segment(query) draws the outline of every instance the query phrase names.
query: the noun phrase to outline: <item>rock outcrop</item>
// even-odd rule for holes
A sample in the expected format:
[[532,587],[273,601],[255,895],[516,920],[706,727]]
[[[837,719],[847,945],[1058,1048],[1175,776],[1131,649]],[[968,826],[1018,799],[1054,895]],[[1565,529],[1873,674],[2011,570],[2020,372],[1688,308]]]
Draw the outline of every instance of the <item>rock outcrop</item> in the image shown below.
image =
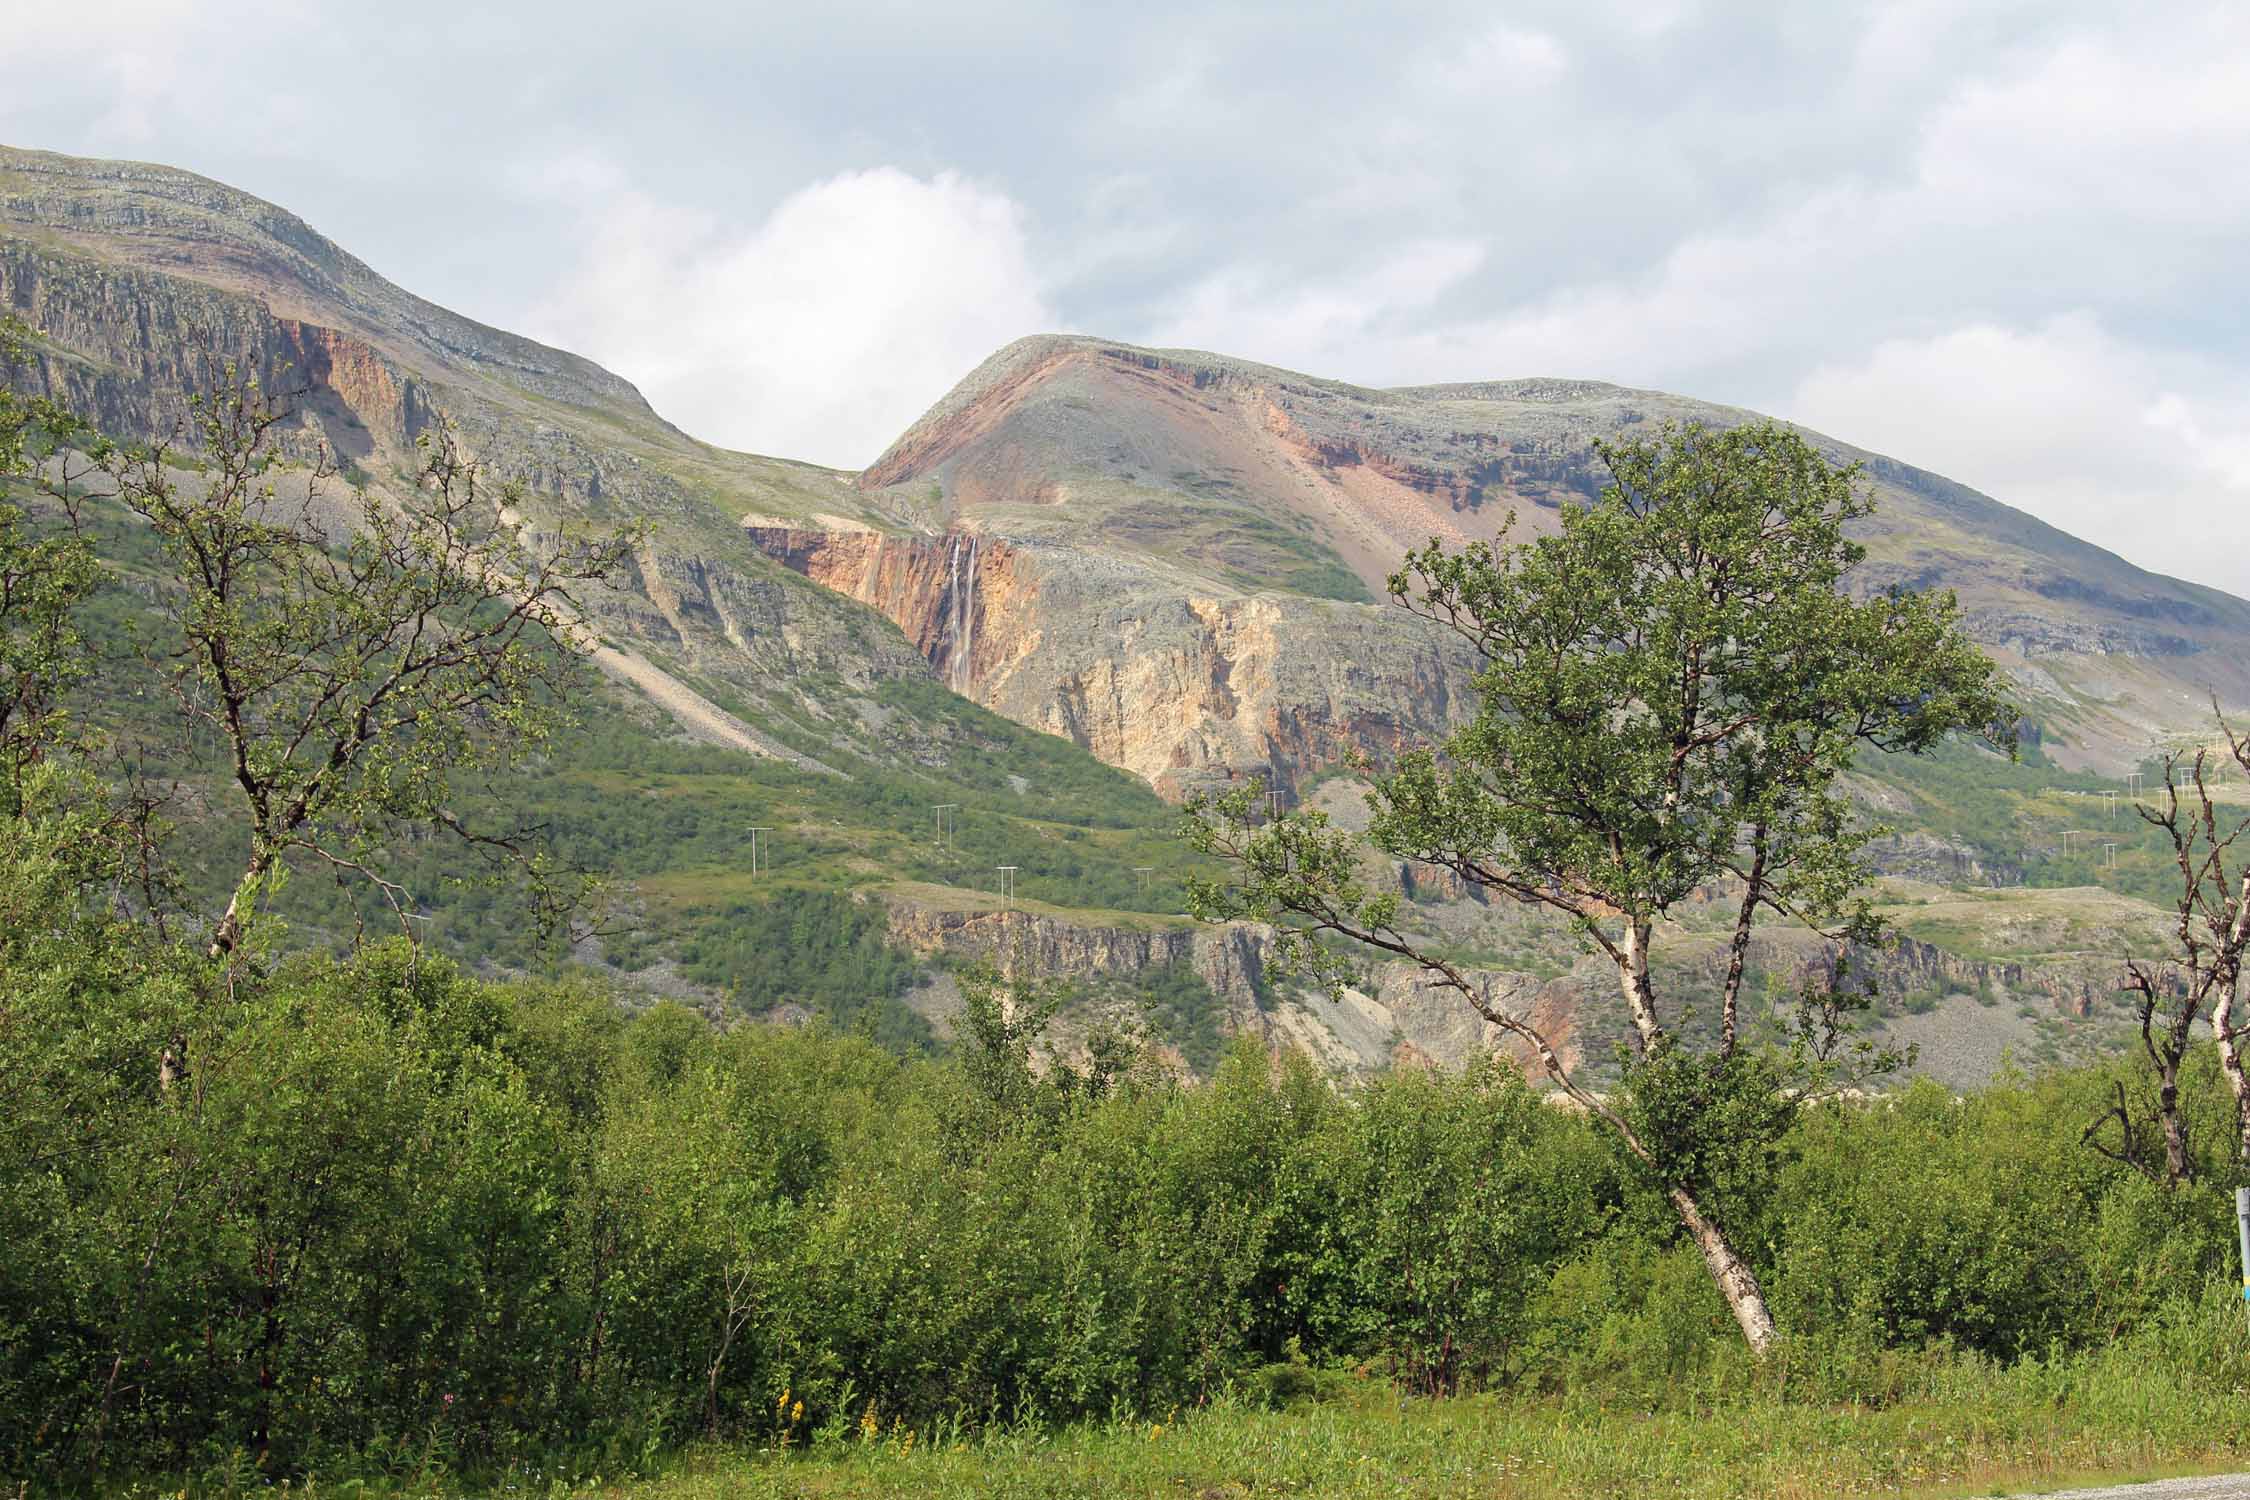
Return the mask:
[[[1272,935],[1252,925],[1210,926],[1138,916],[1109,924],[1036,911],[936,907],[906,894],[886,897],[890,939],[921,956],[990,961],[1003,975],[1100,981],[1129,986],[1134,977],[1165,968],[1189,968],[1212,989],[1226,1034],[1254,1036],[1272,1050],[1301,1052],[1338,1074],[1358,1075],[1406,1065],[1459,1068],[1488,1055],[1503,1056],[1537,1080],[1544,1072],[1531,1046],[1505,1028],[1483,1018],[1454,991],[1409,962],[1373,965],[1363,983],[1332,1000],[1271,978]],[[2020,1027],[2019,1009],[2067,1022],[2114,1019],[2117,963],[2098,956],[2048,958],[2035,962],[1968,958],[1906,936],[1896,936],[1880,953],[1856,955],[1849,983],[1872,986],[1881,1000],[1873,1023],[1947,1005],[1967,1032]],[[1597,1081],[1610,1075],[1614,1047],[1627,1036],[1613,976],[1604,963],[1588,958],[1565,973],[1545,975],[1472,965],[1463,971],[1494,1007],[1529,1024],[1552,1044],[1567,1067]],[[1840,950],[1810,933],[1778,929],[1762,932],[1752,944],[1747,1011],[1792,1010],[1796,994],[1833,983]],[[1722,946],[1707,940],[1691,946],[1669,945],[1657,985],[1668,1014],[1708,1027],[1727,957]]]
[[887,899],[887,930],[892,942],[912,953],[991,963],[1002,976],[1080,979],[1134,976],[1150,970],[1177,967],[1195,972],[1236,1019],[1255,1015],[1272,1000],[1266,972],[1271,950],[1271,933],[1249,925],[1218,926],[1148,919],[1131,926],[1086,924],[1028,910],[940,910],[900,895]]
[[1399,614],[1364,605],[1208,588],[1184,591],[1172,580],[1068,546],[956,531],[934,536],[752,525],[745,532],[763,550],[796,572],[880,611],[895,623],[951,688],[1019,722],[1064,737],[1174,797],[1215,781],[1256,774],[1288,787],[1361,751],[1382,755],[1441,733],[1462,710],[1460,687],[1470,667],[1464,650]]
[[[1536,1065],[1528,1049],[1407,963],[1381,964],[1367,985],[1333,1001],[1273,983],[1268,974],[1273,939],[1266,929],[1243,925],[1213,926],[1139,919],[1131,926],[1088,923],[1030,911],[938,909],[905,896],[891,896],[886,904],[890,939],[916,955],[992,963],[1002,975],[1121,982],[1154,970],[1185,967],[1203,980],[1223,1009],[1220,1022],[1226,1034],[1255,1036],[1272,1049],[1302,1051],[1325,1066],[1352,1075],[1404,1064],[1456,1067],[1498,1051],[1528,1069]],[[1496,1005],[1537,1025],[1573,1065],[1579,1061],[1574,1017],[1581,993],[1576,981],[1472,969]]]

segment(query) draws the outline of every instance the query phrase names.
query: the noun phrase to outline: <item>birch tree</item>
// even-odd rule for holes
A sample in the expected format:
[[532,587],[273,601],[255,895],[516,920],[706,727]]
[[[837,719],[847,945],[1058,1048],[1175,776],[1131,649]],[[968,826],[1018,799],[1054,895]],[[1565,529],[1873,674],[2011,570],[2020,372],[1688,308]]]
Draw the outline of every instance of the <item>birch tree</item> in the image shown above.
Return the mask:
[[[52,751],[77,739],[63,705],[68,693],[86,678],[91,666],[77,615],[101,582],[101,568],[79,522],[79,483],[109,449],[87,423],[50,398],[16,389],[13,372],[29,361],[29,331],[18,322],[0,319],[0,378],[0,807],[17,816],[23,812],[25,779]],[[35,501],[45,513],[38,516],[18,499]]]
[[[2213,792],[2212,779],[2230,763],[2250,777],[2250,739],[2216,716],[2225,750],[2217,755],[2208,747],[2165,755],[2161,805],[2136,804],[2138,815],[2168,836],[2178,881],[2173,910],[2174,957],[2163,963],[2127,960],[2125,988],[2133,997],[2143,1050],[2157,1087],[2156,1122],[2165,1146],[2162,1179],[2175,1185],[2192,1179],[2195,1163],[2180,1095],[2179,1073],[2199,1029],[2207,1024],[2237,1111],[2234,1153],[2240,1166],[2250,1170],[2250,1076],[2246,1076],[2241,1044],[2250,1024],[2240,1013],[2243,962],[2250,939],[2250,863],[2236,849],[2250,827],[2250,815],[2224,808]],[[2089,1127],[2086,1140],[2114,1158],[2155,1177],[2122,1094],[2118,1104]],[[2115,1118],[2124,1138],[2116,1150],[2103,1146],[2097,1132]]]
[[531,841],[516,831],[469,828],[452,807],[455,777],[512,761],[538,745],[563,716],[584,672],[578,590],[606,578],[630,556],[633,537],[562,534],[536,547],[519,535],[513,510],[521,495],[485,485],[446,427],[423,435],[415,493],[396,505],[363,489],[332,496],[330,466],[284,467],[275,439],[288,405],[230,373],[228,385],[198,403],[187,441],[117,453],[106,466],[115,499],[147,526],[170,568],[170,644],[163,664],[183,718],[215,734],[243,818],[243,863],[208,942],[214,959],[237,953],[254,912],[296,859],[366,881],[404,918],[411,898],[384,870],[385,842],[402,829],[442,828],[459,836],[472,851],[505,858],[545,888]]
[[[1728,1231],[1719,1192],[1734,1160],[1784,1129],[1791,1099],[1769,1050],[1745,1045],[1741,1005],[1753,929],[1766,920],[1808,925],[1847,950],[1880,940],[1862,849],[1878,831],[1858,818],[1837,783],[1865,748],[1917,754],[1962,731],[2013,749],[2013,718],[1997,692],[1995,667],[1963,635],[1951,596],[1894,589],[1854,598],[1844,590],[1865,552],[1846,531],[1873,509],[1853,467],[1835,467],[1792,429],[1763,423],[1725,431],[1669,426],[1651,438],[1596,445],[1614,480],[1591,506],[1563,513],[1560,535],[1449,550],[1433,540],[1388,581],[1397,603],[1463,638],[1480,658],[1478,715],[1435,752],[1408,753],[1372,790],[1369,841],[1387,856],[1451,871],[1470,886],[1551,911],[1611,964],[1632,1040],[1622,1091],[1605,1096],[1582,1083],[1550,1036],[1495,1000],[1477,976],[1405,929],[1396,892],[1378,889],[1363,875],[1362,842],[1314,811],[1269,818],[1256,788],[1194,806],[1193,842],[1233,861],[1232,877],[1194,890],[1201,916],[1276,923],[1287,967],[1339,990],[1352,974],[1351,946],[1411,961],[1485,1020],[1527,1046],[1554,1085],[1609,1128],[1669,1201],[1754,1350],[1763,1355],[1778,1335],[1756,1272]],[[1714,1024],[1688,1029],[1684,1005],[1665,996],[1652,962],[1669,913],[1714,883],[1728,888],[1733,919]],[[1832,1043],[1848,985],[1815,992],[1810,1026]]]

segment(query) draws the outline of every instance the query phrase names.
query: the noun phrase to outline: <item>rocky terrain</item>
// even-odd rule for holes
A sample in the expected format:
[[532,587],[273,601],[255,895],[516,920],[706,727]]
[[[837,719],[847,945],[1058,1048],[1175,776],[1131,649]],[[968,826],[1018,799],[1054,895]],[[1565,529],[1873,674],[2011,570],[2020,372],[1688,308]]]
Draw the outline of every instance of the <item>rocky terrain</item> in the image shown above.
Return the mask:
[[[1435,737],[1460,713],[1461,657],[1377,599],[1404,550],[1436,537],[1452,543],[1546,530],[1605,481],[1593,441],[1680,420],[1733,425],[1754,414],[1679,397],[1582,381],[1534,380],[1370,390],[1214,355],[1049,335],[1015,342],[972,373],[856,480],[886,534],[810,535],[804,526],[755,526],[757,544],[795,569],[881,609],[965,692],[1019,722],[1064,735],[1173,794],[1205,778],[1270,769],[1292,782],[1334,764],[1339,748]],[[2061,763],[2118,769],[2197,721],[2212,697],[2250,700],[2250,603],[2149,573],[1942,477],[1820,437],[1837,459],[1861,462],[1881,508],[1863,534],[1871,555],[1860,586],[1947,587],[1960,595],[1971,630],[2011,668],[2052,752]]]
[[[974,897],[949,889],[902,887],[885,898],[892,940],[913,953],[957,963],[986,962],[1008,978],[1113,982],[1177,967],[1195,973],[1223,1009],[1223,1031],[1306,1053],[1347,1076],[1402,1066],[1456,1067],[1495,1050],[1535,1069],[1530,1052],[1407,963],[1371,964],[1359,983],[1334,1000],[1272,980],[1270,936],[1255,928],[1206,926],[1183,919],[1077,913]],[[2022,1067],[2094,1046],[2121,1015],[2115,984],[2120,951],[2147,951],[2162,939],[2153,912],[2094,893],[2024,892],[1959,896],[1907,882],[1892,888],[1900,931],[1887,949],[1857,968],[1879,993],[1871,1034],[1918,1051],[1914,1070],[1960,1085],[1991,1075],[2007,1052]],[[1573,1069],[1601,1076],[1625,1033],[1596,1019],[1610,1011],[1615,977],[1604,961],[1573,955],[1538,968],[1468,967],[1501,1008],[1534,1023]],[[1808,935],[1775,930],[1754,941],[1751,994],[1767,993],[1776,1025],[1788,1023],[1789,997],[1832,971],[1837,950]],[[1668,930],[1660,986],[1669,1003],[1693,1009],[1715,997],[1727,957],[1717,932],[1691,922]],[[1958,940],[1961,902],[1984,904],[1984,931],[2010,954],[1964,954],[1914,936],[1919,929]],[[921,997],[933,1019],[946,1023],[956,999],[943,982]],[[1103,1008],[1112,1018],[1135,1019],[1129,1003]]]
[[633,580],[595,601],[609,670],[670,708],[687,731],[737,749],[810,761],[852,750],[942,758],[943,749],[896,721],[888,744],[866,695],[883,681],[930,675],[928,666],[888,625],[777,566],[743,536],[736,515],[785,492],[799,505],[850,497],[848,478],[799,464],[725,452],[694,441],[655,415],[629,383],[581,358],[472,322],[400,291],[287,212],[183,171],[0,148],[0,306],[40,335],[32,378],[122,437],[158,440],[186,431],[190,396],[215,389],[229,367],[257,375],[267,392],[287,395],[295,414],[281,441],[300,459],[325,449],[350,481],[399,496],[411,492],[418,438],[439,421],[452,423],[490,481],[522,485],[526,525],[652,523]]
[[[1054,807],[1117,766],[1173,800],[1217,780],[1265,773],[1299,800],[1343,811],[1355,798],[1330,772],[1351,755],[1431,740],[1468,711],[1463,651],[1382,600],[1386,575],[1408,547],[1549,530],[1602,482],[1594,440],[1672,420],[1738,423],[1751,414],[1667,395],[1557,379],[1372,391],[1214,355],[1071,337],[1028,338],[997,352],[859,475],[709,447],[663,421],[628,382],[584,359],[462,318],[393,286],[286,211],[178,169],[0,148],[0,309],[36,330],[31,384],[59,394],[124,438],[166,439],[233,366],[289,397],[285,449],[300,462],[326,453],[350,482],[410,505],[418,438],[446,422],[491,479],[521,485],[523,527],[646,525],[633,576],[594,600],[601,664],[628,697],[683,735],[750,756],[786,779],[731,802],[707,778],[639,789],[777,821],[795,846],[836,851],[790,879],[881,901],[888,942],[929,960],[974,960],[1124,992],[1151,974],[1192,974],[1225,1030],[1304,1050],[1344,1071],[1463,1060],[1503,1039],[1405,968],[1378,967],[1341,1003],[1272,983],[1262,935],[1142,912],[1003,905],[898,852],[932,803],[1024,797],[1030,775],[1053,775],[987,862],[1035,857],[1083,882],[1107,859],[1115,902],[1150,856],[1155,801],[1126,821],[1064,823]],[[1864,582],[1954,588],[1977,635],[2010,667],[2056,761],[2114,771],[2196,724],[2211,695],[2250,701],[2250,603],[2147,573],[1943,478],[1821,438],[1836,457],[1863,461],[1880,503]],[[1928,1045],[1944,1077],[1994,1067],[2002,1048],[2064,1048],[2113,1019],[2115,956],[2147,938],[2151,908],[2104,890],[2020,890],[2055,832],[2087,828],[2094,790],[2024,789],[2015,826],[1968,838],[1975,777],[1958,773],[1944,808],[1928,786],[1870,780],[1867,806],[1902,829],[1874,852],[1898,884],[1903,942],[1884,959],[1885,1028]],[[1421,923],[1582,1062],[1607,1056],[1607,979],[1556,933],[1413,868],[1388,868]],[[721,923],[746,888],[725,854],[646,877],[638,896],[681,925]],[[793,785],[874,784],[904,769],[881,828]],[[1712,981],[1710,942],[1689,920],[1665,980],[1686,1004]],[[1784,989],[1829,959],[1814,943],[1776,936],[1756,958]]]

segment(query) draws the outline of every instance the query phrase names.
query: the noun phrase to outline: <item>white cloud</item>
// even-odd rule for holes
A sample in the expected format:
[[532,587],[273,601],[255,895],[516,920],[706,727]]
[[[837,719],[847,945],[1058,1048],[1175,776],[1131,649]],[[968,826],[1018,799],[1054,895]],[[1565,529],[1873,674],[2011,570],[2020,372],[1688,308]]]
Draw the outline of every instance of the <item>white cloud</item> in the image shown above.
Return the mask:
[[233,62],[266,55],[274,37],[294,26],[298,13],[277,0],[75,0],[69,5],[27,6],[0,28],[0,66],[15,84],[0,105],[0,123],[37,117],[59,104],[69,113],[67,133],[11,140],[11,144],[149,154],[193,171],[194,161],[172,160],[183,125],[287,131],[302,120],[275,109],[270,96],[293,82],[287,68],[276,68],[257,92],[213,88],[211,75]]
[[1431,55],[1429,74],[1442,87],[1497,96],[1511,90],[1539,87],[1566,71],[1570,64],[1569,48],[1554,34],[1503,23],[1496,23],[1461,41],[1450,40]]
[[[2045,36],[1960,77],[1911,122],[1911,138],[1889,171],[1819,177],[1766,207],[1686,221],[1654,260],[1582,273],[1532,297],[1476,279],[1478,265],[1505,264],[1506,228],[1359,252],[1364,271],[1310,279],[1263,261],[1214,272],[1150,319],[1160,335],[1374,384],[1539,374],[1594,376],[1764,408],[1961,479],[2152,567],[2250,593],[2250,370],[2210,300],[2232,309],[2250,210],[2250,14],[2212,10],[2164,24]],[[1901,36],[1962,24],[1958,12],[1930,13],[1866,37],[1859,67],[1873,79],[1896,72]],[[1712,143],[1687,137],[1686,160],[1707,160]],[[1663,150],[1661,118],[1644,145]]]
[[2115,337],[2082,312],[2026,329],[1977,324],[1927,338],[1884,341],[1859,360],[1822,366],[1804,379],[1782,414],[1853,442],[1931,468],[2026,508],[2071,532],[2155,570],[2250,595],[2250,389],[2203,360],[2157,354]]
[[1022,210],[1006,195],[947,171],[924,179],[888,166],[830,177],[787,196],[748,233],[722,233],[708,216],[642,195],[603,163],[579,161],[554,167],[545,186],[584,201],[589,231],[577,266],[534,317],[533,333],[588,355],[636,382],[660,414],[707,442],[849,467],[863,466],[984,356],[1013,338],[1058,326],[1027,251]]
[[1903,333],[1930,334],[1998,314],[2013,321],[2088,305],[2174,316],[2184,293],[2227,277],[2250,230],[2250,180],[2237,167],[2250,148],[2250,25],[2220,21],[2115,47],[2071,39],[1996,76],[1966,84],[1927,118],[1908,170],[1897,182],[1844,178],[1809,187],[1776,211],[1741,222],[1688,226],[1659,260],[1639,272],[1575,282],[1543,297],[1436,324],[1374,330],[1395,340],[1371,362],[1389,368],[1420,363],[1431,379],[1570,372],[1750,400],[1779,396],[1811,363]]
[[1293,281],[1265,267],[1236,266],[1198,282],[1159,314],[1157,323],[1141,335],[1153,344],[1203,348],[1345,379],[1377,380],[1363,368],[1365,350],[1396,342],[1413,319],[1480,266],[1485,255],[1480,245],[1458,240],[1431,240],[1405,245],[1360,270],[1321,281]]

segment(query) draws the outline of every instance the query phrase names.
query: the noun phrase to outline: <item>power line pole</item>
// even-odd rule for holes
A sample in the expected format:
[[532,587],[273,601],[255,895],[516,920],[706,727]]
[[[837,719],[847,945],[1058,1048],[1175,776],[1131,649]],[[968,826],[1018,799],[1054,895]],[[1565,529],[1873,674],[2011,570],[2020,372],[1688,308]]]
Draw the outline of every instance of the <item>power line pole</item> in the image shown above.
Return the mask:
[[954,821],[954,830],[957,836],[959,804],[934,804],[933,809],[936,816],[936,844],[940,847],[945,847],[946,821],[946,813],[950,811],[956,813]]
[[1145,898],[1149,892],[1153,873],[1156,867],[1150,866],[1133,867],[1134,871],[1139,877],[1139,884],[1140,894]]
[[1012,865],[1002,865],[994,868],[1004,876],[1004,899],[1008,909],[1013,910],[1015,906],[1015,875],[1019,867]]
[[[755,878],[761,870],[759,835],[773,831],[771,824],[750,827],[752,862],[752,874]],[[770,868],[770,846],[767,852],[767,861]]]
[[2243,1283],[2246,1303],[2250,1303],[2250,1187],[2239,1187],[2236,1191],[2236,1202],[2239,1234],[2243,1261]]
[[2119,846],[2117,842],[2111,841],[2105,841],[2103,846],[2106,852],[2106,867],[2112,869],[2116,867],[2116,851]]

